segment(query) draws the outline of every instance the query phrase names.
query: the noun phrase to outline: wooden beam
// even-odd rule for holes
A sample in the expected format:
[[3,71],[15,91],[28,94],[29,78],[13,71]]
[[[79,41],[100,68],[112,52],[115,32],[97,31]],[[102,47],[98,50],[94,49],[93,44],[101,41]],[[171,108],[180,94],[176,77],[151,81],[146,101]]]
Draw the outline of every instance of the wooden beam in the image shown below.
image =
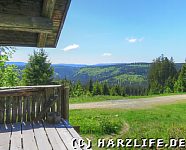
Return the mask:
[[[50,20],[52,17],[52,16],[54,9],[56,1],[57,0],[43,0],[43,4],[42,15],[44,17],[48,17]],[[38,41],[37,46],[40,47],[45,47],[47,39],[47,33],[42,33],[38,35]]]
[[52,29],[53,25],[52,20],[46,17],[35,17],[19,15],[6,14],[0,13],[0,30],[20,31],[21,31],[37,33],[52,33]]
[[61,115],[63,119],[69,121],[69,87],[68,86],[64,87],[62,85],[61,91],[62,89],[62,93],[61,97],[62,95],[61,100]]

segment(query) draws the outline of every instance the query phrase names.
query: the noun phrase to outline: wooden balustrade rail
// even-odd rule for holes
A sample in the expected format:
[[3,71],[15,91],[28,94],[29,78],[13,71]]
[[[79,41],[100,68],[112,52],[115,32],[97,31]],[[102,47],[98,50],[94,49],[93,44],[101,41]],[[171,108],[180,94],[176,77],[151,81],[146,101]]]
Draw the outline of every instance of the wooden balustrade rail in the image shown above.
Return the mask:
[[69,89],[67,86],[59,85],[49,85],[47,86],[22,86],[10,88],[0,88],[0,124],[7,123],[11,123],[31,121],[39,120],[43,119],[44,121],[46,118],[47,112],[56,112],[61,115],[62,119],[68,120],[69,118]]

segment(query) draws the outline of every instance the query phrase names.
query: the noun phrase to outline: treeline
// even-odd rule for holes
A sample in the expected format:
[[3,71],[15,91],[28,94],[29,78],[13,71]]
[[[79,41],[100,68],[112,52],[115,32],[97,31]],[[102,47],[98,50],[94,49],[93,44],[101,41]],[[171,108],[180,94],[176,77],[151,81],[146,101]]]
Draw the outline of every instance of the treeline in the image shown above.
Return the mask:
[[149,87],[148,92],[149,90],[149,94],[153,94],[168,93],[186,92],[186,63],[182,66],[181,70],[177,70],[176,67],[176,66],[172,57],[169,59],[163,55],[161,55],[161,56],[155,59],[151,65],[148,76],[148,81]]
[[[60,80],[61,84],[66,84],[70,85],[70,96],[72,97],[76,97],[84,95],[91,96],[102,95],[119,96],[143,96],[148,94],[147,88],[146,87],[138,86],[122,86],[117,84],[115,85],[110,85],[106,82],[93,82],[93,81],[91,78],[88,83],[83,85],[79,80],[77,83],[72,83],[71,81],[65,80]],[[59,84],[59,81],[58,82]]]
[[82,85],[80,81],[76,82],[78,83],[73,83],[69,82],[71,89],[71,96],[74,97],[84,95],[102,95],[123,96],[139,96],[156,94],[171,93],[179,93],[186,92],[186,63],[182,65],[182,69],[177,69],[173,59],[172,57],[169,59],[163,55],[161,55],[161,56],[153,60],[153,61],[148,72],[148,87],[140,85],[132,85],[130,86],[117,83],[118,84],[111,84],[108,82],[93,82],[91,79],[88,84]]

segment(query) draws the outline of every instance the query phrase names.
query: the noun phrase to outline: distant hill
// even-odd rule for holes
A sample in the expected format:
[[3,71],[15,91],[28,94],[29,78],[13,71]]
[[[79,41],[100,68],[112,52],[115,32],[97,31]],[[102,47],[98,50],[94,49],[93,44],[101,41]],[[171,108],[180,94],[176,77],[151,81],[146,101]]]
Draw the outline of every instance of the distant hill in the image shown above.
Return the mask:
[[[80,81],[84,84],[88,82],[90,78],[91,79],[95,81],[99,81],[102,82],[106,81],[110,84],[114,84],[133,85],[142,85],[146,86],[147,84],[147,77],[149,68],[151,64],[152,63],[120,63],[116,64],[98,64],[94,65],[74,64],[51,64],[54,68],[55,74],[55,78],[58,79],[63,79],[65,78],[74,82]],[[26,63],[18,62],[9,62],[6,64],[13,64],[17,65],[21,70],[25,67]],[[181,63],[176,63],[176,66],[178,70],[180,69],[183,64]]]
[[89,65],[81,64],[51,64],[54,66],[58,66],[71,67],[75,67],[79,68],[80,67],[85,67]]
[[112,65],[96,66],[90,66],[81,68],[69,79],[75,81],[79,80],[83,83],[85,83],[90,79],[96,80],[102,82],[106,81],[111,84],[116,84],[116,83],[128,85],[128,84],[133,85],[147,85],[147,75],[150,64],[148,63],[133,63],[129,64],[116,64]]
[[6,62],[6,64],[10,65],[14,65],[12,64],[19,66],[24,66],[28,63],[22,62]]

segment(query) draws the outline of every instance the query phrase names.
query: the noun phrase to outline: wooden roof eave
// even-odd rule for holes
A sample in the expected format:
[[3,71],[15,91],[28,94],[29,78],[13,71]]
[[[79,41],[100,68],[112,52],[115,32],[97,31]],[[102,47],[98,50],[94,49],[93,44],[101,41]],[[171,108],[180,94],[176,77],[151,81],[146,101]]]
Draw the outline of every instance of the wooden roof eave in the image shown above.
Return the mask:
[[[57,0],[44,0],[43,3],[42,16],[47,17],[50,19],[52,18],[52,16],[54,9],[56,1]],[[47,37],[47,33],[40,33],[38,36],[37,47],[44,47],[46,44]]]
[[9,2],[5,0],[1,0],[0,3],[0,46],[14,46],[49,47],[56,47],[59,39],[60,33],[63,27],[64,23],[71,1],[72,0],[37,0],[34,2],[31,0],[26,0]]
[[5,14],[0,13],[0,30],[6,30],[23,31],[37,33],[52,33],[52,30],[53,24],[51,20],[51,19],[44,17],[35,17],[25,16],[19,15]]
[[63,13],[63,18],[61,19],[60,26],[57,33],[58,33],[56,36],[55,47],[56,47],[61,33],[62,27],[63,29],[64,24],[67,14],[68,11],[71,3],[71,0],[68,0],[67,4],[65,8],[64,15]]

